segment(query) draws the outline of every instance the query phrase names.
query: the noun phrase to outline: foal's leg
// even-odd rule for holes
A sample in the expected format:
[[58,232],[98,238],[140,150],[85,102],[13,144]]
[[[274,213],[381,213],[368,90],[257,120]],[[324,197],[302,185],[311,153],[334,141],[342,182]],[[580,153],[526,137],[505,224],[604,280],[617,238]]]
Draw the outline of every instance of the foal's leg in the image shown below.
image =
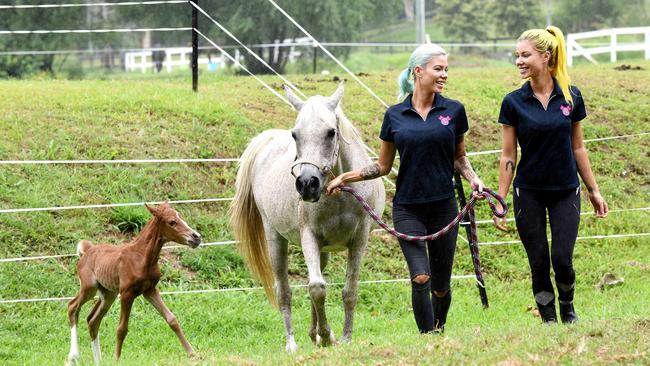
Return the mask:
[[114,302],[117,296],[117,293],[108,291],[104,289],[100,289],[100,298],[99,300],[87,318],[90,336],[92,343],[92,347],[95,364],[100,364],[101,354],[99,339],[99,328],[103,318]]
[[79,314],[82,305],[91,299],[92,299],[96,292],[96,288],[91,285],[82,282],[81,288],[79,294],[68,303],[68,317],[71,329],[71,342],[70,351],[68,357],[68,363],[75,365],[79,357],[79,353],[77,333],[77,326]]
[[[320,345],[321,341],[320,337],[317,333],[318,325],[318,319],[316,309],[314,305],[313,301],[311,301],[311,325],[309,335],[312,340],[314,344]],[[330,258],[330,254],[326,252],[320,252],[320,267],[321,273],[325,268]]]
[[346,274],[346,282],[342,292],[342,299],[344,304],[345,318],[342,340],[344,342],[350,342],[352,337],[352,332],[355,308],[357,302],[359,271],[368,236],[368,230],[364,228],[360,232],[359,236],[348,250],[348,256]]
[[295,341],[292,325],[291,313],[292,291],[289,285],[288,274],[288,244],[286,239],[273,230],[266,230],[266,235],[269,246],[269,252],[276,283],[276,294],[279,307],[282,314],[285,326],[285,330],[286,344],[285,348],[288,353],[293,353],[297,351],[297,345]]
[[327,321],[325,310],[326,285],[321,272],[320,265],[320,250],[318,246],[316,238],[309,228],[304,228],[301,237],[302,250],[308,270],[309,276],[309,282],[308,287],[312,303],[315,309],[316,316],[318,325],[317,334],[321,339],[322,345],[326,346],[337,343]]
[[184,334],[176,317],[168,308],[164,303],[157,288],[154,288],[143,294],[144,296],[156,309],[165,319],[169,326],[174,331],[188,355],[192,355],[194,351],[192,347],[186,339]]
[[130,291],[121,291],[120,294],[120,319],[119,324],[117,330],[117,338],[115,354],[116,359],[119,360],[121,353],[123,342],[128,332],[128,323],[133,303],[137,295]]

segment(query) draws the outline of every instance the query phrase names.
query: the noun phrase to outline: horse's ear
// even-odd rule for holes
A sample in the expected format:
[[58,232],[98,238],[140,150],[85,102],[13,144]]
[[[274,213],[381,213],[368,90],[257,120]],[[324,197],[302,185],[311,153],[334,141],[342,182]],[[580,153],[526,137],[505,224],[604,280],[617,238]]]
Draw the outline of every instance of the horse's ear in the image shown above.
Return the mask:
[[342,98],[344,93],[344,81],[341,81],[336,91],[328,98],[327,97],[326,106],[333,111],[335,110]]
[[147,209],[153,216],[157,216],[158,211],[156,207],[149,206],[147,203],[144,203],[144,204]]
[[300,110],[304,104],[304,102],[294,94],[291,90],[287,85],[283,85],[287,97],[290,103],[292,104],[296,111],[300,111]]

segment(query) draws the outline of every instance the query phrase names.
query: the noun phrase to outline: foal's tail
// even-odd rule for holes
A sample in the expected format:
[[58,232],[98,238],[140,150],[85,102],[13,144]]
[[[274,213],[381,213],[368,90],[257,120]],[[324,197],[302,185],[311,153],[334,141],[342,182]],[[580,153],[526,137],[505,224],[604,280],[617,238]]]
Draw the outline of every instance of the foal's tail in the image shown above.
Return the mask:
[[273,287],[274,283],[274,278],[261,215],[256,204],[252,188],[252,173],[255,160],[259,152],[272,139],[266,134],[262,134],[252,140],[244,152],[240,160],[236,181],[236,192],[230,208],[230,224],[236,238],[238,250],[245,260],[253,277],[261,283],[271,304],[277,306],[275,294]]
[[86,253],[88,249],[89,249],[94,245],[88,240],[80,240],[77,246],[77,254],[80,258],[84,253]]

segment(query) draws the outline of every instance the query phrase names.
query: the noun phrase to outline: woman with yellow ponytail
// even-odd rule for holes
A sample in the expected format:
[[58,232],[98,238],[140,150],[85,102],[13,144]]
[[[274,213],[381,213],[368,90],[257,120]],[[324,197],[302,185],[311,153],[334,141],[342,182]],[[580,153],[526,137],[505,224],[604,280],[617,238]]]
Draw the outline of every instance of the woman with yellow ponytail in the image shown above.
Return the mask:
[[[516,226],[527,254],[531,269],[533,294],[542,320],[546,323],[557,323],[554,288],[550,278],[550,265],[554,268],[561,318],[562,323],[574,323],[578,320],[573,303],[576,276],[572,264],[572,259],[580,218],[580,185],[577,175],[581,176],[588,192],[588,196],[597,217],[605,217],[608,212],[607,204],[601,195],[592,171],[583,140],[581,122],[586,116],[584,101],[578,88],[571,85],[567,69],[564,35],[558,27],[550,26],[545,29],[533,29],[523,32],[518,41],[516,51],[516,65],[522,78],[527,80],[522,87],[508,94],[503,100],[498,121],[503,124],[503,141],[499,172],[499,195],[506,197],[515,172],[513,202]],[[494,217],[495,227],[506,231],[506,220]],[[548,213],[552,243],[549,254],[546,217]],[[517,142],[521,149],[521,158],[517,167]]]

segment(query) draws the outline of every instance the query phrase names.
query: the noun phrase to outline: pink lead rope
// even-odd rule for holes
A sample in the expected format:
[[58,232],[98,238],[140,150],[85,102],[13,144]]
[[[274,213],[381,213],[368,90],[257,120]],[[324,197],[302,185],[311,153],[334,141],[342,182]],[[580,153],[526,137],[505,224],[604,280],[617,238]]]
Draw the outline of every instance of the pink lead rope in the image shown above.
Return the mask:
[[[470,223],[470,246],[476,278],[480,286],[484,288],[484,281],[482,276],[478,244],[474,206],[479,197],[485,197],[494,215],[500,218],[505,217],[508,211],[507,205],[504,199],[495,192],[487,188],[483,188],[483,192],[472,196],[455,218],[447,225],[437,232],[426,236],[414,236],[401,233],[390,227],[385,223],[381,219],[353,187],[346,186],[341,186],[340,190],[352,194],[379,226],[397,238],[408,241],[427,241],[434,240],[441,236],[446,234],[449,230],[459,223],[461,219],[467,215]],[[495,198],[501,205],[503,210],[499,211],[494,202]]]

